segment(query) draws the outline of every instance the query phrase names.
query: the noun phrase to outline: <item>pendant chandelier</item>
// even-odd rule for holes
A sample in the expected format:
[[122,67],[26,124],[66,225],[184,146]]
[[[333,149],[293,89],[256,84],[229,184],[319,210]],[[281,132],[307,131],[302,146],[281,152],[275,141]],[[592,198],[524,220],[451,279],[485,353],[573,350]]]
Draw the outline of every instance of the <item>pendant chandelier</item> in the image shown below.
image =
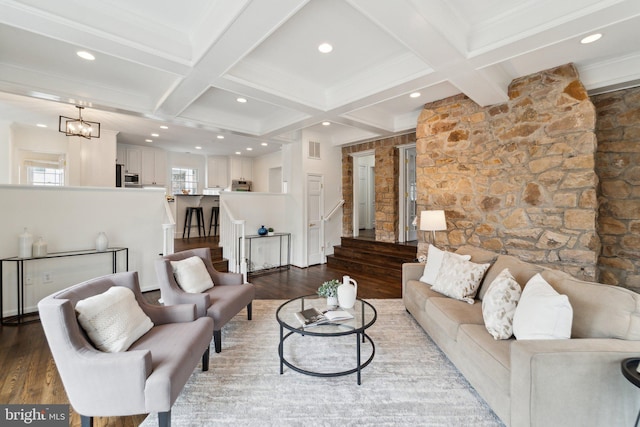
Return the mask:
[[100,138],[100,122],[84,121],[81,114],[84,107],[76,106],[79,110],[79,117],[75,119],[69,117],[61,116],[59,118],[59,132],[65,133],[68,136],[79,136],[87,139],[96,138]]

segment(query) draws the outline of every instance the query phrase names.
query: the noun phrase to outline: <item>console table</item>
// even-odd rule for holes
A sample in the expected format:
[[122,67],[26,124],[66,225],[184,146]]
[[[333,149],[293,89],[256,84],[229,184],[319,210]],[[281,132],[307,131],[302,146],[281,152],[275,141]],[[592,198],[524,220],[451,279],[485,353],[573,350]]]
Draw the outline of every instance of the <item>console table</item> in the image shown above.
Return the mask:
[[[247,255],[247,275],[253,275],[290,268],[290,257],[291,233],[273,233],[269,235],[249,235],[245,237],[247,248],[246,257]],[[257,245],[252,242],[267,241],[271,241],[272,240],[276,240],[279,254],[278,257],[278,263],[262,269],[255,269],[252,262],[253,250]],[[240,258],[240,254],[238,254],[238,258]]]
[[[3,325],[14,326],[39,320],[38,312],[25,313],[24,302],[24,288],[25,264],[40,260],[103,254],[111,254],[112,273],[117,273],[117,255],[122,252],[124,253],[126,265],[126,271],[128,271],[128,248],[122,247],[116,247],[112,248],[108,248],[104,251],[90,250],[85,250],[50,253],[41,257],[13,257],[0,260],[0,323]],[[6,318],[2,317],[4,287],[3,281],[4,277],[3,272],[4,263],[14,263],[16,268],[17,314]]]

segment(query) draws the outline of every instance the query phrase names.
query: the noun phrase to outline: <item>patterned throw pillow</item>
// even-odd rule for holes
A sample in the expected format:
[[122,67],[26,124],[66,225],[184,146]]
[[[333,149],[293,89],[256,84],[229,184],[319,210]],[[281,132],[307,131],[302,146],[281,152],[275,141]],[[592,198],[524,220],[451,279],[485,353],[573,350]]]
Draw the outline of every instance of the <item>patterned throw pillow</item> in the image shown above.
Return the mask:
[[[430,244],[428,248],[427,257],[423,274],[419,280],[430,285],[433,285],[441,267],[445,251],[442,250]],[[447,252],[450,254],[461,259],[470,260],[471,256],[469,255],[461,255],[450,252]]]
[[496,340],[501,339],[509,339],[513,334],[513,319],[520,296],[522,291],[520,286],[513,277],[508,268],[504,268],[491,283],[486,292],[482,301],[482,311],[486,329]]
[[474,298],[486,271],[491,264],[478,264],[462,259],[454,254],[445,251],[440,271],[434,283],[432,289],[447,296],[473,304]]

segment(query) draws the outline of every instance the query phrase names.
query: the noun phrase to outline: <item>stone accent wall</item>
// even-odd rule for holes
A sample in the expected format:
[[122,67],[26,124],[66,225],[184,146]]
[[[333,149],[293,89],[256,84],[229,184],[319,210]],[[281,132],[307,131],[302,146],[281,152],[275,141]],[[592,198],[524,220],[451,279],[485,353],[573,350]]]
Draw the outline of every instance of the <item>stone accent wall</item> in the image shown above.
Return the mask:
[[[417,167],[418,211],[426,209],[445,209],[449,230],[436,233],[438,243],[451,249],[467,244],[517,256],[524,260],[553,266],[585,280],[597,280],[598,272],[596,266],[600,250],[600,241],[596,231],[598,178],[594,170],[596,146],[595,125],[596,118],[595,109],[572,64],[566,65],[514,80],[509,86],[509,102],[482,108],[462,94],[425,105],[417,123]],[[418,255],[426,254],[426,242],[419,242]]]
[[598,222],[603,248],[599,263],[602,283],[624,286],[640,292],[640,87],[594,96],[593,101],[597,110],[596,134],[598,139],[598,148],[596,158],[596,170],[600,179],[599,201],[600,205]]
[[398,194],[399,164],[399,152],[396,147],[415,142],[415,133],[412,133],[379,140],[345,147],[342,148],[342,189],[345,202],[343,206],[343,236],[353,236],[353,154],[373,150],[375,154],[375,213],[376,241],[397,242],[399,234],[398,226],[399,222],[399,198]]

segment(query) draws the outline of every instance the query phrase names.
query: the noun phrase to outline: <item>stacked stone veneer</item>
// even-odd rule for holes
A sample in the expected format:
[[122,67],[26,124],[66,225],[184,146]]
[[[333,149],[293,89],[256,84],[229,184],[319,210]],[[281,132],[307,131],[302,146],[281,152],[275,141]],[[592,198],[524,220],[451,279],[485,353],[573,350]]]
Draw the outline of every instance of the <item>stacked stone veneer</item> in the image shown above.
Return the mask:
[[[596,137],[595,132],[596,112],[572,64],[514,80],[509,87],[509,102],[482,108],[462,94],[425,105],[416,125],[418,209],[445,209],[449,230],[437,233],[438,243],[451,249],[467,244],[517,256],[524,260],[546,265],[551,265],[588,280],[596,280],[598,276],[597,263],[601,246],[597,231],[598,202],[596,195],[598,180],[595,170]],[[426,243],[420,242],[418,255],[426,253]]]
[[410,144],[416,141],[415,132],[385,139],[344,147],[342,151],[342,184],[344,204],[343,209],[343,236],[353,236],[353,156],[366,151],[373,151],[375,155],[375,231],[377,241],[394,242],[398,241],[399,208],[398,183],[399,175],[399,153],[398,146]]
[[605,283],[624,286],[640,291],[640,87],[599,95],[592,98],[598,113],[596,131],[598,142],[598,149],[596,157],[596,170],[600,178],[599,209],[599,232],[603,247],[599,262],[601,275],[600,280]]

